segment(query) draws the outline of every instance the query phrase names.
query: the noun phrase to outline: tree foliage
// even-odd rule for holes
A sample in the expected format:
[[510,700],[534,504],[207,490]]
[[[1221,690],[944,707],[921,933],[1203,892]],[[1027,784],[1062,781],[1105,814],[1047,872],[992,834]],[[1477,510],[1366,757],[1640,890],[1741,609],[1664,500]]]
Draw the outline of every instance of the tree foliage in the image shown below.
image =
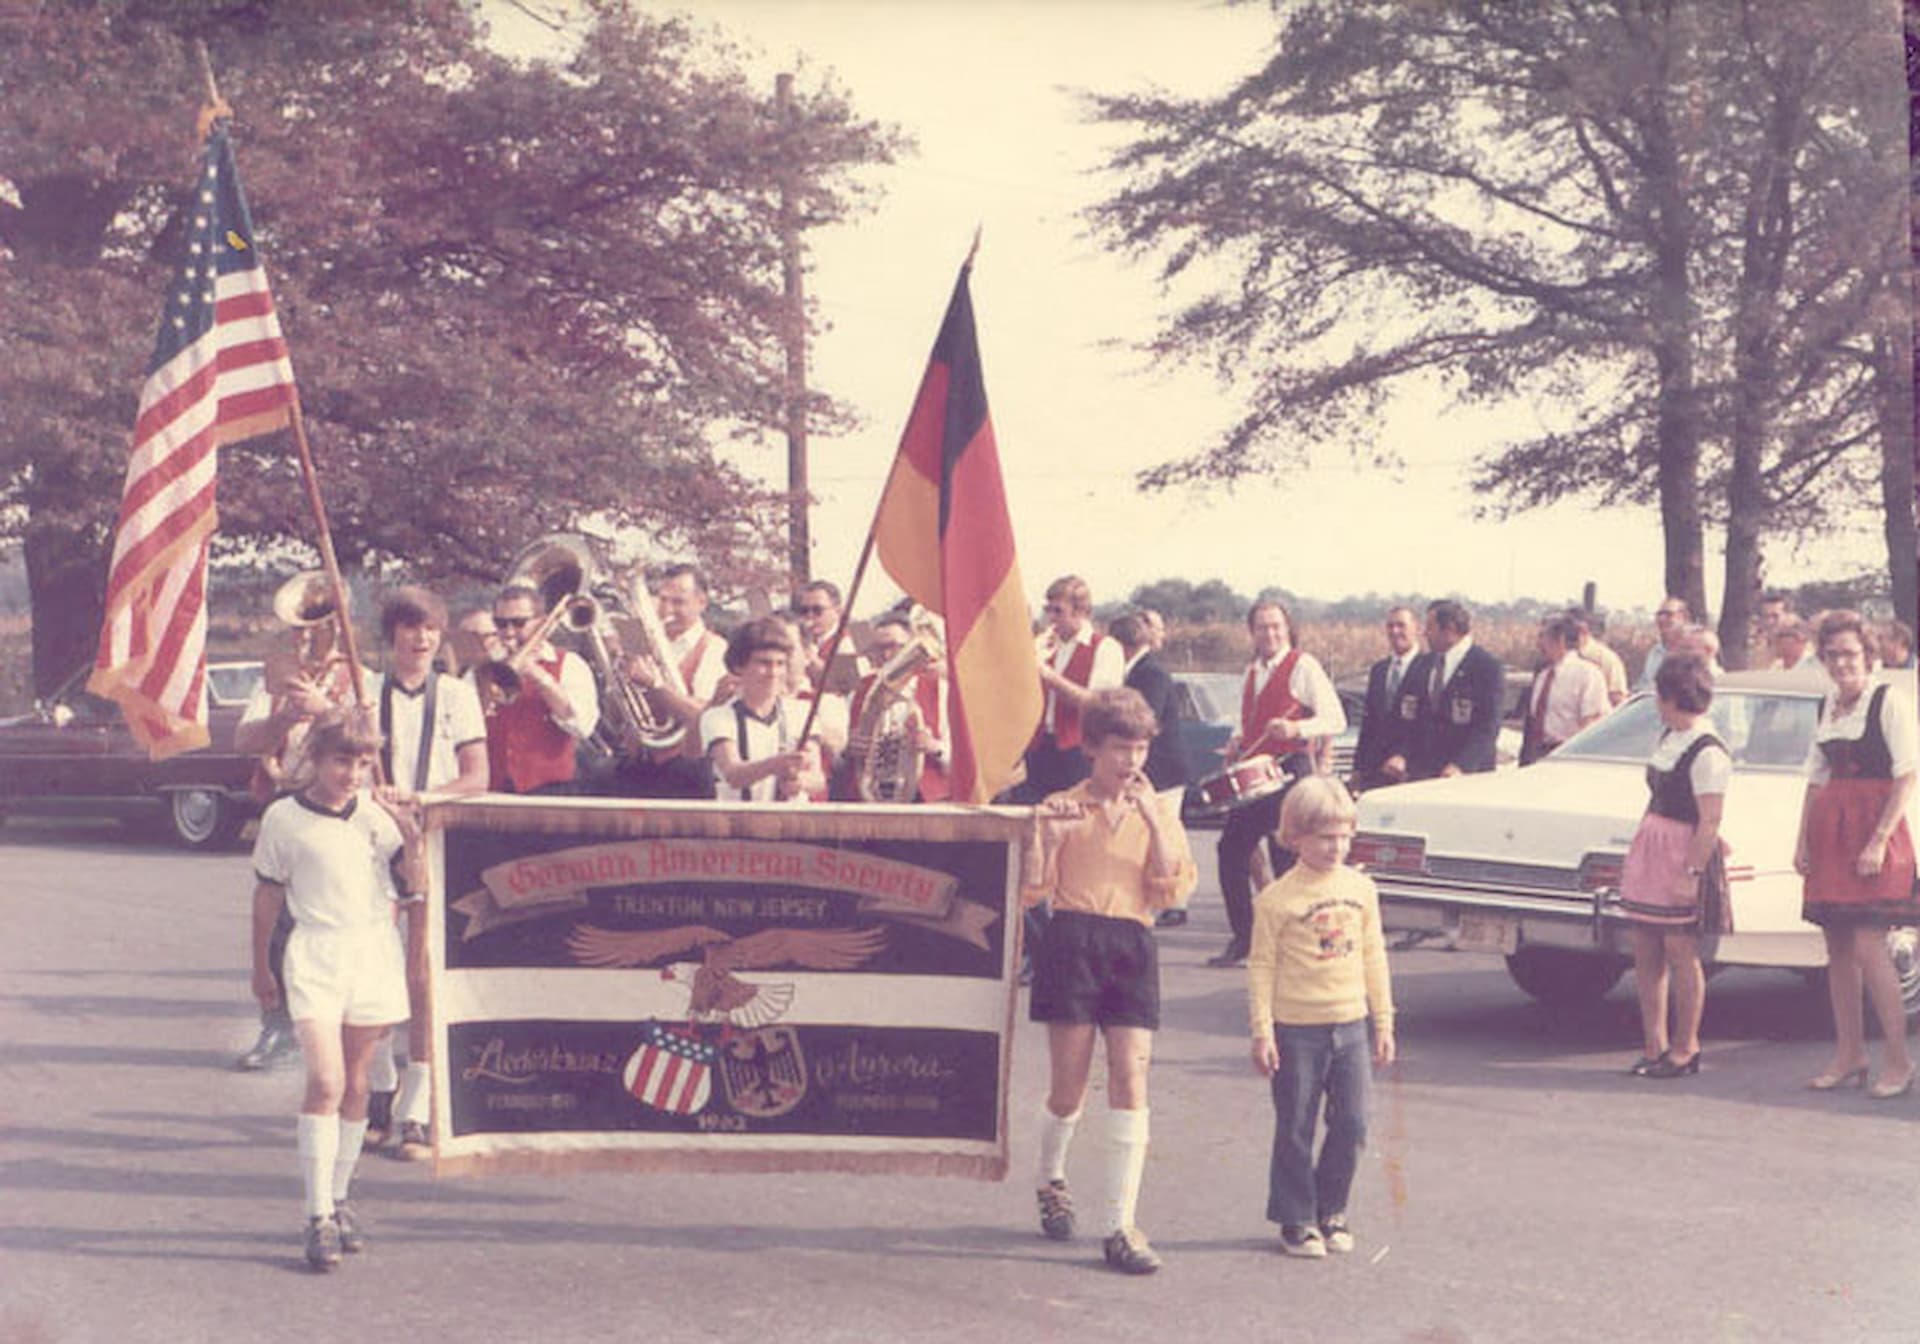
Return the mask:
[[[1383,463],[1396,452],[1373,441],[1376,412],[1388,396],[1416,379],[1442,386],[1465,405],[1533,404],[1538,428],[1480,459],[1474,478],[1496,513],[1571,497],[1661,506],[1668,587],[1704,611],[1704,526],[1735,513],[1738,527],[1814,531],[1877,470],[1885,420],[1874,416],[1871,358],[1876,342],[1905,326],[1905,157],[1898,133],[1897,22],[1889,0],[1556,0],[1555,4],[1304,2],[1276,6],[1277,41],[1256,70],[1217,97],[1192,99],[1154,93],[1093,96],[1091,114],[1133,135],[1107,164],[1120,185],[1090,213],[1095,232],[1126,253],[1151,261],[1177,304],[1148,348],[1161,359],[1205,361],[1242,396],[1242,415],[1217,443],[1145,474],[1148,487],[1280,471],[1323,443],[1343,443]],[[1738,595],[1757,584],[1757,548]]]
[[[470,8],[450,0],[343,0],[323,6],[276,0],[68,0],[0,25],[0,255],[12,304],[0,341],[0,528],[26,538],[41,636],[50,609],[96,604],[137,391],[190,167],[192,112],[200,81],[191,43],[204,38],[235,119],[236,148],[300,386],[337,544],[344,561],[401,561],[420,576],[493,576],[530,536],[592,519],[651,535],[655,553],[695,556],[735,582],[765,574],[776,553],[781,501],[719,458],[728,438],[755,437],[782,421],[779,205],[784,192],[805,228],[838,223],[863,211],[870,189],[858,170],[890,161],[903,145],[896,132],[861,118],[833,85],[802,86],[783,122],[732,51],[614,0],[598,0],[586,39],[565,63],[514,61],[489,48]],[[272,438],[226,452],[221,469],[221,545],[231,548],[312,536],[288,443]],[[82,618],[68,634],[48,660],[68,667],[88,650],[94,621]],[[821,397],[808,408],[817,427],[829,429],[844,412]]]

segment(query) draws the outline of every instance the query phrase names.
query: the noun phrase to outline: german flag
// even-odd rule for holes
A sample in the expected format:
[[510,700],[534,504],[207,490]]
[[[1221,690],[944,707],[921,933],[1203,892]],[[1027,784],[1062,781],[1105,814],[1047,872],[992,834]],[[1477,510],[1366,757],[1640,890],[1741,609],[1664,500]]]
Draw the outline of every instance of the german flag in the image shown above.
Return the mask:
[[969,288],[970,263],[960,272],[876,515],[874,537],[881,563],[903,591],[945,620],[949,669],[952,797],[956,801],[986,802],[1017,779],[1022,758],[1043,710],[1035,647],[986,399]]

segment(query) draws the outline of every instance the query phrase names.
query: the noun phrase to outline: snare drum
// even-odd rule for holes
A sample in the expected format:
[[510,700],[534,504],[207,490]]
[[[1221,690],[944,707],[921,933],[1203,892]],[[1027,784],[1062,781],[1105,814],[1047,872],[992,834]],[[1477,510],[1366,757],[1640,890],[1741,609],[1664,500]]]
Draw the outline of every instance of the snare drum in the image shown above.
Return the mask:
[[1277,757],[1271,756],[1254,756],[1235,763],[1198,781],[1195,787],[1200,796],[1203,808],[1208,811],[1230,810],[1269,796],[1283,789],[1290,780]]

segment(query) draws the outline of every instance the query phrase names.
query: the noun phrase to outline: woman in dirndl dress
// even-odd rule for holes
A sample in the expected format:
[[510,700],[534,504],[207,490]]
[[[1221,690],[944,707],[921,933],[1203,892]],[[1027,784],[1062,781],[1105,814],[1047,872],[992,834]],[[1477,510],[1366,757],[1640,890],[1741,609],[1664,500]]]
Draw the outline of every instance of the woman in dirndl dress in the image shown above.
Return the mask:
[[1803,916],[1823,928],[1828,952],[1828,982],[1835,1023],[1836,1049],[1829,1066],[1807,1084],[1817,1091],[1864,1085],[1868,1067],[1862,1008],[1863,985],[1881,1028],[1884,1058],[1867,1095],[1879,1101],[1902,1096],[1912,1089],[1916,1069],[1908,1050],[1899,980],[1887,945],[1886,930],[1920,922],[1920,901],[1916,901],[1914,845],[1906,814],[1914,791],[1917,748],[1914,710],[1903,693],[1874,679],[1875,641],[1857,613],[1836,610],[1818,621],[1816,650],[1836,689],[1824,701],[1808,765],[1808,782],[1794,864],[1803,877]]
[[[1643,1053],[1628,1071],[1637,1076],[1666,1080],[1698,1073],[1705,980],[1701,956],[1701,935],[1717,932],[1718,902],[1707,898],[1724,892],[1723,844],[1718,838],[1732,759],[1705,716],[1712,702],[1712,676],[1706,659],[1688,652],[1666,658],[1655,673],[1657,708],[1664,731],[1649,760],[1647,775],[1650,799],[1630,847],[1622,876],[1621,904],[1631,923],[1636,988],[1643,1029]],[[1671,997],[1673,1024],[1669,1037],[1668,1012]]]

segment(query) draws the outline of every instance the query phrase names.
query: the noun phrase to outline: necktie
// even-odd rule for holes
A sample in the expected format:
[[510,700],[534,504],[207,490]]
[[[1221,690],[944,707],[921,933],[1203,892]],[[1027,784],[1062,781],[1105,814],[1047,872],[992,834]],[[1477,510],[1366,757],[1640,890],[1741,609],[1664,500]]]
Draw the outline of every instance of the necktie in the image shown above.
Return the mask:
[[1402,680],[1404,670],[1402,660],[1398,657],[1394,657],[1390,662],[1386,685],[1386,701],[1391,706],[1396,702],[1398,690]]
[[1536,743],[1544,747],[1546,743],[1544,728],[1557,665],[1549,665],[1542,677],[1539,694],[1533,707],[1533,737]]

